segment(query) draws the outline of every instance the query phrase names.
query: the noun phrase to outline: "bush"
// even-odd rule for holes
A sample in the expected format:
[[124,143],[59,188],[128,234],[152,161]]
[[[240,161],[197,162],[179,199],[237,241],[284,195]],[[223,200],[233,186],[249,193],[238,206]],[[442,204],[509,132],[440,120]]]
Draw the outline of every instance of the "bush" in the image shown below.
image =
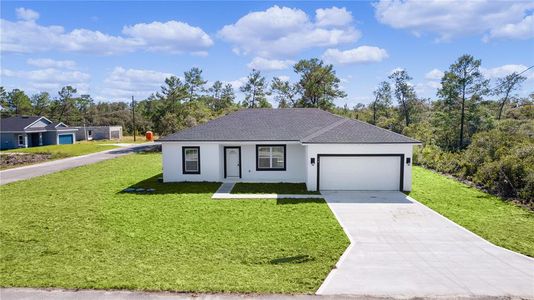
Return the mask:
[[470,145],[462,152],[451,152],[445,151],[433,144],[429,144],[414,150],[414,162],[425,167],[456,176],[463,179],[469,180],[478,185],[499,196],[517,198],[530,206],[534,206],[534,121],[505,120],[501,122],[495,129],[475,134]]

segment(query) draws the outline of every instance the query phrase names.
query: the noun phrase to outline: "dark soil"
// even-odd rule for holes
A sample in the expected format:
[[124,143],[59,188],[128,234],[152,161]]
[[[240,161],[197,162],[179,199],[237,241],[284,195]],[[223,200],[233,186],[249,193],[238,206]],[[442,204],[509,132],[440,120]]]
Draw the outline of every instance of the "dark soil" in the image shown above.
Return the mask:
[[0,169],[12,168],[14,167],[42,162],[49,160],[51,158],[51,154],[43,153],[2,153],[0,156]]

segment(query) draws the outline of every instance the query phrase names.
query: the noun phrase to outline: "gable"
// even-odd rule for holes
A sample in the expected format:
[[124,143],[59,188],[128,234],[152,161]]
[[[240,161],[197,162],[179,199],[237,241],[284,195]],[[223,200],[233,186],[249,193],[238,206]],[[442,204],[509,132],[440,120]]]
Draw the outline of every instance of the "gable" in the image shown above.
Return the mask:
[[28,129],[41,128],[45,127],[50,124],[51,124],[51,122],[45,118],[40,118],[40,119],[34,122],[25,128]]

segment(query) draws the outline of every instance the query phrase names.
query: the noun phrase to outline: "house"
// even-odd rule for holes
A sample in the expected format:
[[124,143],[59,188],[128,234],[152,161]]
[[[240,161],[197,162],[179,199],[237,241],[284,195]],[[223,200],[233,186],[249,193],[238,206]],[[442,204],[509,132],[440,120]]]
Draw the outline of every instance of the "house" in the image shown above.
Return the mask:
[[12,117],[2,118],[0,124],[0,149],[24,148],[47,145],[64,144],[74,144],[76,128],[69,127],[63,123],[55,123],[42,116],[14,116]]
[[81,127],[73,127],[79,129],[76,133],[76,141],[85,140],[110,140],[114,139],[118,140],[122,139],[122,126],[85,126]]
[[301,108],[290,109],[253,109],[241,110],[197,126],[183,130],[160,139],[163,157],[163,182],[200,181],[283,182],[306,183],[308,190],[392,190],[411,191],[411,167],[413,146],[421,143],[417,140],[356,120],[344,118],[319,109]]

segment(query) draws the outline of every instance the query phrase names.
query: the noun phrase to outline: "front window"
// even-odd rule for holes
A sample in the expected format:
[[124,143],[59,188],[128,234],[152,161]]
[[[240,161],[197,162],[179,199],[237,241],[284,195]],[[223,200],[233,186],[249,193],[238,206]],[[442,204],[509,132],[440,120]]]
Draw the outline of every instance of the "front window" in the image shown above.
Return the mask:
[[257,170],[286,170],[286,145],[256,145],[256,154],[257,158],[256,167]]
[[22,135],[18,135],[18,144],[19,146],[23,146],[25,145],[24,140],[24,136]]
[[199,147],[184,147],[182,148],[183,160],[183,173],[186,174],[200,174],[200,154]]

